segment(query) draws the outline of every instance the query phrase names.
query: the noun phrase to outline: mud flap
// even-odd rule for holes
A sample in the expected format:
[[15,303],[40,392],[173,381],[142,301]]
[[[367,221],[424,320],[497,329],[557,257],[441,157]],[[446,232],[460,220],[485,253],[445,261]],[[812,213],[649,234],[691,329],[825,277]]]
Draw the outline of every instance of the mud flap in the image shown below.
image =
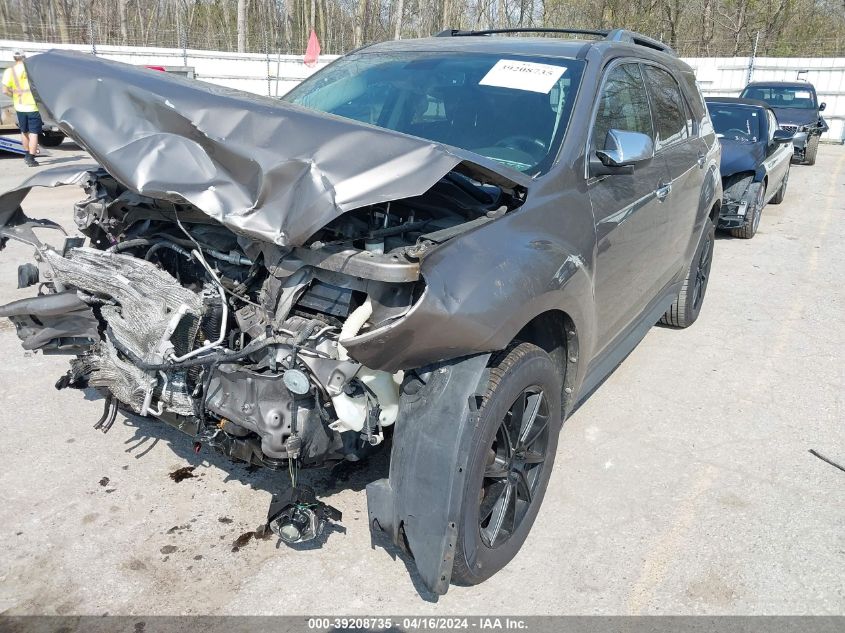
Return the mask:
[[415,393],[408,393],[408,384],[403,391],[398,421],[395,428],[388,479],[380,479],[367,486],[368,511],[371,531],[381,530],[389,534],[396,545],[409,549],[423,582],[433,593],[446,594],[450,583],[471,438],[478,422],[478,400],[483,393],[488,380],[487,364],[491,354],[482,354],[436,365],[423,383],[419,383]]

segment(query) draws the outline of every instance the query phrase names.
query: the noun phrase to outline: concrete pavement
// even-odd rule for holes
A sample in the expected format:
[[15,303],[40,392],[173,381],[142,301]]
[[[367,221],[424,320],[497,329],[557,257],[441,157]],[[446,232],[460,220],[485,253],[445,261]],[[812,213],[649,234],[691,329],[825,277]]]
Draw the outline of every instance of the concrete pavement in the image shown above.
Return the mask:
[[[427,593],[396,551],[371,544],[363,485],[387,471],[384,458],[343,482],[331,482],[324,471],[307,476],[344,513],[343,531],[331,534],[322,549],[293,550],[269,540],[253,540],[233,553],[232,542],[262,521],[272,492],[286,486],[286,474],[249,470],[209,451],[194,455],[190,439],[159,423],[121,417],[107,436],[91,429],[103,406],[74,390],[56,391],[52,384],[66,370],[66,358],[24,354],[8,320],[0,322],[0,425],[3,466],[0,472],[0,614],[845,614],[845,474],[808,453],[811,447],[845,465],[845,409],[843,403],[845,332],[845,147],[822,145],[815,167],[794,165],[784,204],[766,207],[758,234],[753,240],[717,239],[712,276],[700,320],[685,332],[657,327],[564,427],[549,490],[535,527],[517,558],[502,572],[478,587],[454,587],[439,600]],[[30,216],[52,218],[72,228],[71,210],[82,191],[67,187],[34,192],[24,205]],[[12,243],[0,256],[0,303],[32,293],[15,290],[16,264],[29,260],[28,249]],[[32,172],[17,158],[0,158],[0,190]],[[42,161],[74,162],[84,155],[67,142]],[[185,465],[195,465],[194,476],[176,484],[167,474]]]

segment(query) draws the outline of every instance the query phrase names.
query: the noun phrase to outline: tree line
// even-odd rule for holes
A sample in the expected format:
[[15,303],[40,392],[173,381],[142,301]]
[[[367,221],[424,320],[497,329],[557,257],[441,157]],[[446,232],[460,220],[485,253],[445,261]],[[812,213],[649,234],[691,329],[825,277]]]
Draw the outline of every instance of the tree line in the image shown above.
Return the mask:
[[449,28],[468,29],[558,27],[598,29],[629,28],[664,41],[685,56],[745,56],[756,50],[758,55],[785,56],[837,56],[845,54],[845,0],[338,0],[0,0],[0,39],[96,45],[136,45],[251,52],[303,54],[311,29],[315,30],[321,42],[323,53],[338,54],[375,41],[427,36]]

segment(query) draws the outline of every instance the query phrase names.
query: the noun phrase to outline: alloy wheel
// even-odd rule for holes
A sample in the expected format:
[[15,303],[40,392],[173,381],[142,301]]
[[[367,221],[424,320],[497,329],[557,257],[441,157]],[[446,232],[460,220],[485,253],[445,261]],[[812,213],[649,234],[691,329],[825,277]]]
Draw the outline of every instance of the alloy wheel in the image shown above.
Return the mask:
[[536,385],[524,390],[511,406],[501,422],[488,452],[489,456],[485,471],[480,499],[479,525],[482,541],[487,547],[496,548],[505,543],[517,530],[531,507],[546,458],[549,434],[549,418],[548,402],[543,390]]
[[701,253],[697,263],[693,294],[693,308],[697,310],[702,302],[707,283],[710,267],[710,261],[713,244],[712,236],[708,234],[703,245]]

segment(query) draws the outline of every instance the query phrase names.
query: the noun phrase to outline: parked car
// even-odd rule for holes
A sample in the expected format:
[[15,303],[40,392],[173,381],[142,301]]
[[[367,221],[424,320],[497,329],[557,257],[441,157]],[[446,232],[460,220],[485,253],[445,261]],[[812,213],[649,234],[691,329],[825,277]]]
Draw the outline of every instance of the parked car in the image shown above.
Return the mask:
[[[39,295],[0,308],[15,324],[26,348],[74,356],[57,387],[96,388],[106,400],[99,428],[108,429],[119,410],[168,422],[229,457],[287,472],[293,486],[271,506],[267,524],[287,543],[313,538],[336,513],[295,481],[298,468],[365,459],[392,434],[390,475],[367,486],[370,523],[412,554],[423,582],[434,592],[446,592],[450,581],[477,584],[507,565],[527,538],[548,484],[562,422],[596,389],[657,321],[683,328],[697,320],[706,291],[721,200],[720,149],[691,69],[662,44],[633,32],[556,30],[598,39],[500,37],[484,32],[449,31],[441,37],[380,43],[346,55],[302,83],[282,102],[145,71],[86,55],[56,51],[29,58],[27,67],[41,100],[62,128],[100,163],[80,172],[67,167],[41,171],[0,198],[0,236],[34,245],[42,271],[24,265],[20,285],[40,285]],[[41,243],[31,229],[50,225],[25,218],[19,206],[31,186],[82,185],[88,196],[74,207],[75,222],[87,241],[71,237],[58,250]]]
[[792,145],[793,133],[779,128],[774,111],[764,102],[755,100],[724,97],[708,97],[706,101],[711,120],[722,147],[720,168],[723,187],[723,200],[717,228],[729,230],[733,236],[748,239],[752,238],[758,229],[763,208],[767,203],[778,204],[782,202],[786,192],[792,155]]
[[766,102],[774,111],[781,128],[794,133],[793,143],[794,147],[794,162],[814,165],[821,136],[830,128],[819,113],[825,110],[826,104],[818,102],[815,86],[805,81],[795,82],[753,82],[748,84],[740,94],[740,98],[754,99]]

